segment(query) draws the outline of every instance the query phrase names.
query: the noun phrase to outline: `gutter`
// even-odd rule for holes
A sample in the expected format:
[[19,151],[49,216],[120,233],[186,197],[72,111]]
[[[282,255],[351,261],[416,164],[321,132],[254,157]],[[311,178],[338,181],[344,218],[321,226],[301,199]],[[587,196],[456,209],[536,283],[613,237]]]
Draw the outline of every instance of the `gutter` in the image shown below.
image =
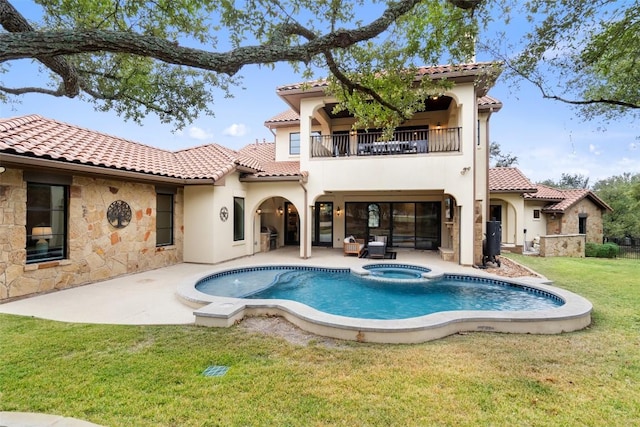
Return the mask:
[[302,179],[300,175],[280,176],[263,176],[261,177],[257,176],[252,175],[239,178],[240,182],[252,182],[285,181],[298,182]]
[[304,214],[303,241],[303,259],[308,259],[307,243],[308,235],[307,237],[309,211],[308,204],[308,191],[305,185],[307,181],[306,175],[301,175],[299,179],[299,183],[302,188],[304,192]]

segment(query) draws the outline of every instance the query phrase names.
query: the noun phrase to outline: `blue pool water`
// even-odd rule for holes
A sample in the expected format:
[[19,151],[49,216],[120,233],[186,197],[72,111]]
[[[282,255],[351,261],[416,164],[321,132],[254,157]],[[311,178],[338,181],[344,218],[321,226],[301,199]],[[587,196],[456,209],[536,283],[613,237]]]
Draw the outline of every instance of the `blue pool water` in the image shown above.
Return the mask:
[[416,278],[411,274],[410,280],[374,280],[370,277],[353,274],[348,270],[302,267],[257,267],[216,274],[202,280],[195,286],[199,291],[211,295],[255,299],[286,299],[300,302],[323,312],[349,317],[373,319],[401,319],[421,316],[438,312],[456,310],[490,310],[501,311],[542,310],[559,306],[564,303],[558,298],[546,292],[491,279],[451,275],[435,280]]

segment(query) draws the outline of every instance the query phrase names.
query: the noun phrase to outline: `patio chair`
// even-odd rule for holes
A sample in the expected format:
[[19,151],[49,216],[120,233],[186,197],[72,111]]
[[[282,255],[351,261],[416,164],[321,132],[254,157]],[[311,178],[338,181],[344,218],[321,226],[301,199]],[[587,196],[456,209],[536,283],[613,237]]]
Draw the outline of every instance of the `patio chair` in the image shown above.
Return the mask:
[[365,248],[365,244],[364,239],[357,239],[352,236],[350,236],[346,238],[345,237],[343,246],[344,252],[344,256],[348,255],[355,254],[360,257]]
[[369,242],[368,247],[368,252],[369,258],[385,258],[387,236],[375,236],[373,241]]

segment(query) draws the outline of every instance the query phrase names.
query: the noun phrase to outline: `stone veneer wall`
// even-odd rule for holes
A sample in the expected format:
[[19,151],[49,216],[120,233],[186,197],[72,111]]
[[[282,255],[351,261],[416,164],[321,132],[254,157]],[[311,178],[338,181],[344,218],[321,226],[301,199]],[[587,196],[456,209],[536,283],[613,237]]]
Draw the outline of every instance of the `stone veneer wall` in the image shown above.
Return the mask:
[[558,234],[577,234],[579,231],[579,220],[580,214],[587,215],[586,242],[599,243],[603,242],[603,211],[590,200],[585,198],[580,201],[566,210],[564,214],[556,214],[554,219],[551,215],[547,215],[547,235]]
[[586,237],[586,242],[598,243],[599,244],[603,242],[603,228],[602,211],[592,202],[588,199],[583,199],[567,210],[563,216],[563,233],[576,234],[579,232],[579,215],[583,214],[587,216]]
[[581,234],[566,234],[562,235],[554,235],[540,236],[540,245],[539,254],[543,257],[553,257],[557,256],[572,257],[585,257],[585,235]]
[[[183,258],[183,190],[179,188],[174,198],[174,245],[165,247],[155,247],[156,205],[155,185],[108,179],[74,176],[69,193],[68,230],[68,259],[26,265],[26,184],[23,180],[21,169],[8,169],[0,177],[0,300],[66,288],[179,263]],[[123,200],[129,204],[132,210],[132,220],[125,228],[117,229],[108,224],[106,213],[109,204],[116,200]]]

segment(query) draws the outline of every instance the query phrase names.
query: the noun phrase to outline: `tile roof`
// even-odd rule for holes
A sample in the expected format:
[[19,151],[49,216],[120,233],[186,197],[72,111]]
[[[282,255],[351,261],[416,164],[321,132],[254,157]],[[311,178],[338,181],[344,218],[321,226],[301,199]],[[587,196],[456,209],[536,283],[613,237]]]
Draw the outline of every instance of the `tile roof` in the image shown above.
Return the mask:
[[501,109],[503,105],[501,101],[491,96],[487,95],[484,96],[480,97],[479,97],[477,101],[479,109],[486,109],[490,108]]
[[[468,75],[470,76],[482,74],[493,69],[497,64],[493,62],[480,62],[474,63],[451,65],[425,66],[418,68],[416,78],[418,79],[427,76],[440,79],[450,77],[455,77]],[[294,83],[277,87],[276,91],[278,94],[290,91],[307,90],[317,88],[323,88],[328,86],[328,79],[319,79],[314,81]]]
[[299,122],[299,114],[294,111],[293,109],[289,109],[289,110],[282,112],[275,116],[265,121],[265,125],[271,124],[284,123],[290,123],[294,124]]
[[603,209],[611,211],[612,209],[594,193],[587,189],[559,189],[540,184],[532,184],[529,180],[518,168],[510,167],[489,168],[489,184],[490,192],[517,192],[522,193],[524,199],[529,200],[536,200],[550,202],[542,210],[549,213],[562,213],[579,201],[585,198],[589,198]]
[[517,168],[513,167],[498,167],[489,169],[489,189],[493,192],[510,192],[531,193],[535,193],[537,190],[536,186],[530,182],[528,178]]
[[[265,126],[283,124],[299,124],[299,114],[295,111],[293,109],[289,109],[278,114],[272,117],[264,122]],[[501,101],[489,95],[485,95],[477,99],[479,109],[486,109],[492,107],[497,109],[501,109],[503,105]]]
[[565,196],[563,191],[559,189],[540,184],[536,184],[537,192],[534,194],[524,194],[525,199],[532,199],[550,201],[559,201],[564,200]]
[[543,212],[554,213],[563,213],[572,206],[584,198],[588,198],[605,210],[612,211],[611,207],[594,193],[587,189],[559,189],[546,186],[541,184],[537,184],[538,191],[534,194],[525,194],[525,199],[532,200],[540,200],[552,202],[543,208]]
[[30,115],[16,118],[0,120],[0,151],[22,155],[126,170],[147,173],[160,174],[168,176],[179,176],[172,153],[149,146],[49,119],[36,115]]
[[0,119],[0,152],[27,157],[40,158],[70,163],[75,163],[154,175],[183,179],[219,179],[228,173],[239,168],[249,172],[259,172],[263,170],[261,163],[256,157],[243,154],[217,144],[210,144],[173,152],[157,148],[35,115],[29,115],[10,119]]
[[258,160],[262,166],[262,170],[254,174],[257,177],[289,177],[302,175],[300,169],[300,161],[275,161],[275,143],[258,143],[244,146],[239,152],[248,157],[252,157]]

